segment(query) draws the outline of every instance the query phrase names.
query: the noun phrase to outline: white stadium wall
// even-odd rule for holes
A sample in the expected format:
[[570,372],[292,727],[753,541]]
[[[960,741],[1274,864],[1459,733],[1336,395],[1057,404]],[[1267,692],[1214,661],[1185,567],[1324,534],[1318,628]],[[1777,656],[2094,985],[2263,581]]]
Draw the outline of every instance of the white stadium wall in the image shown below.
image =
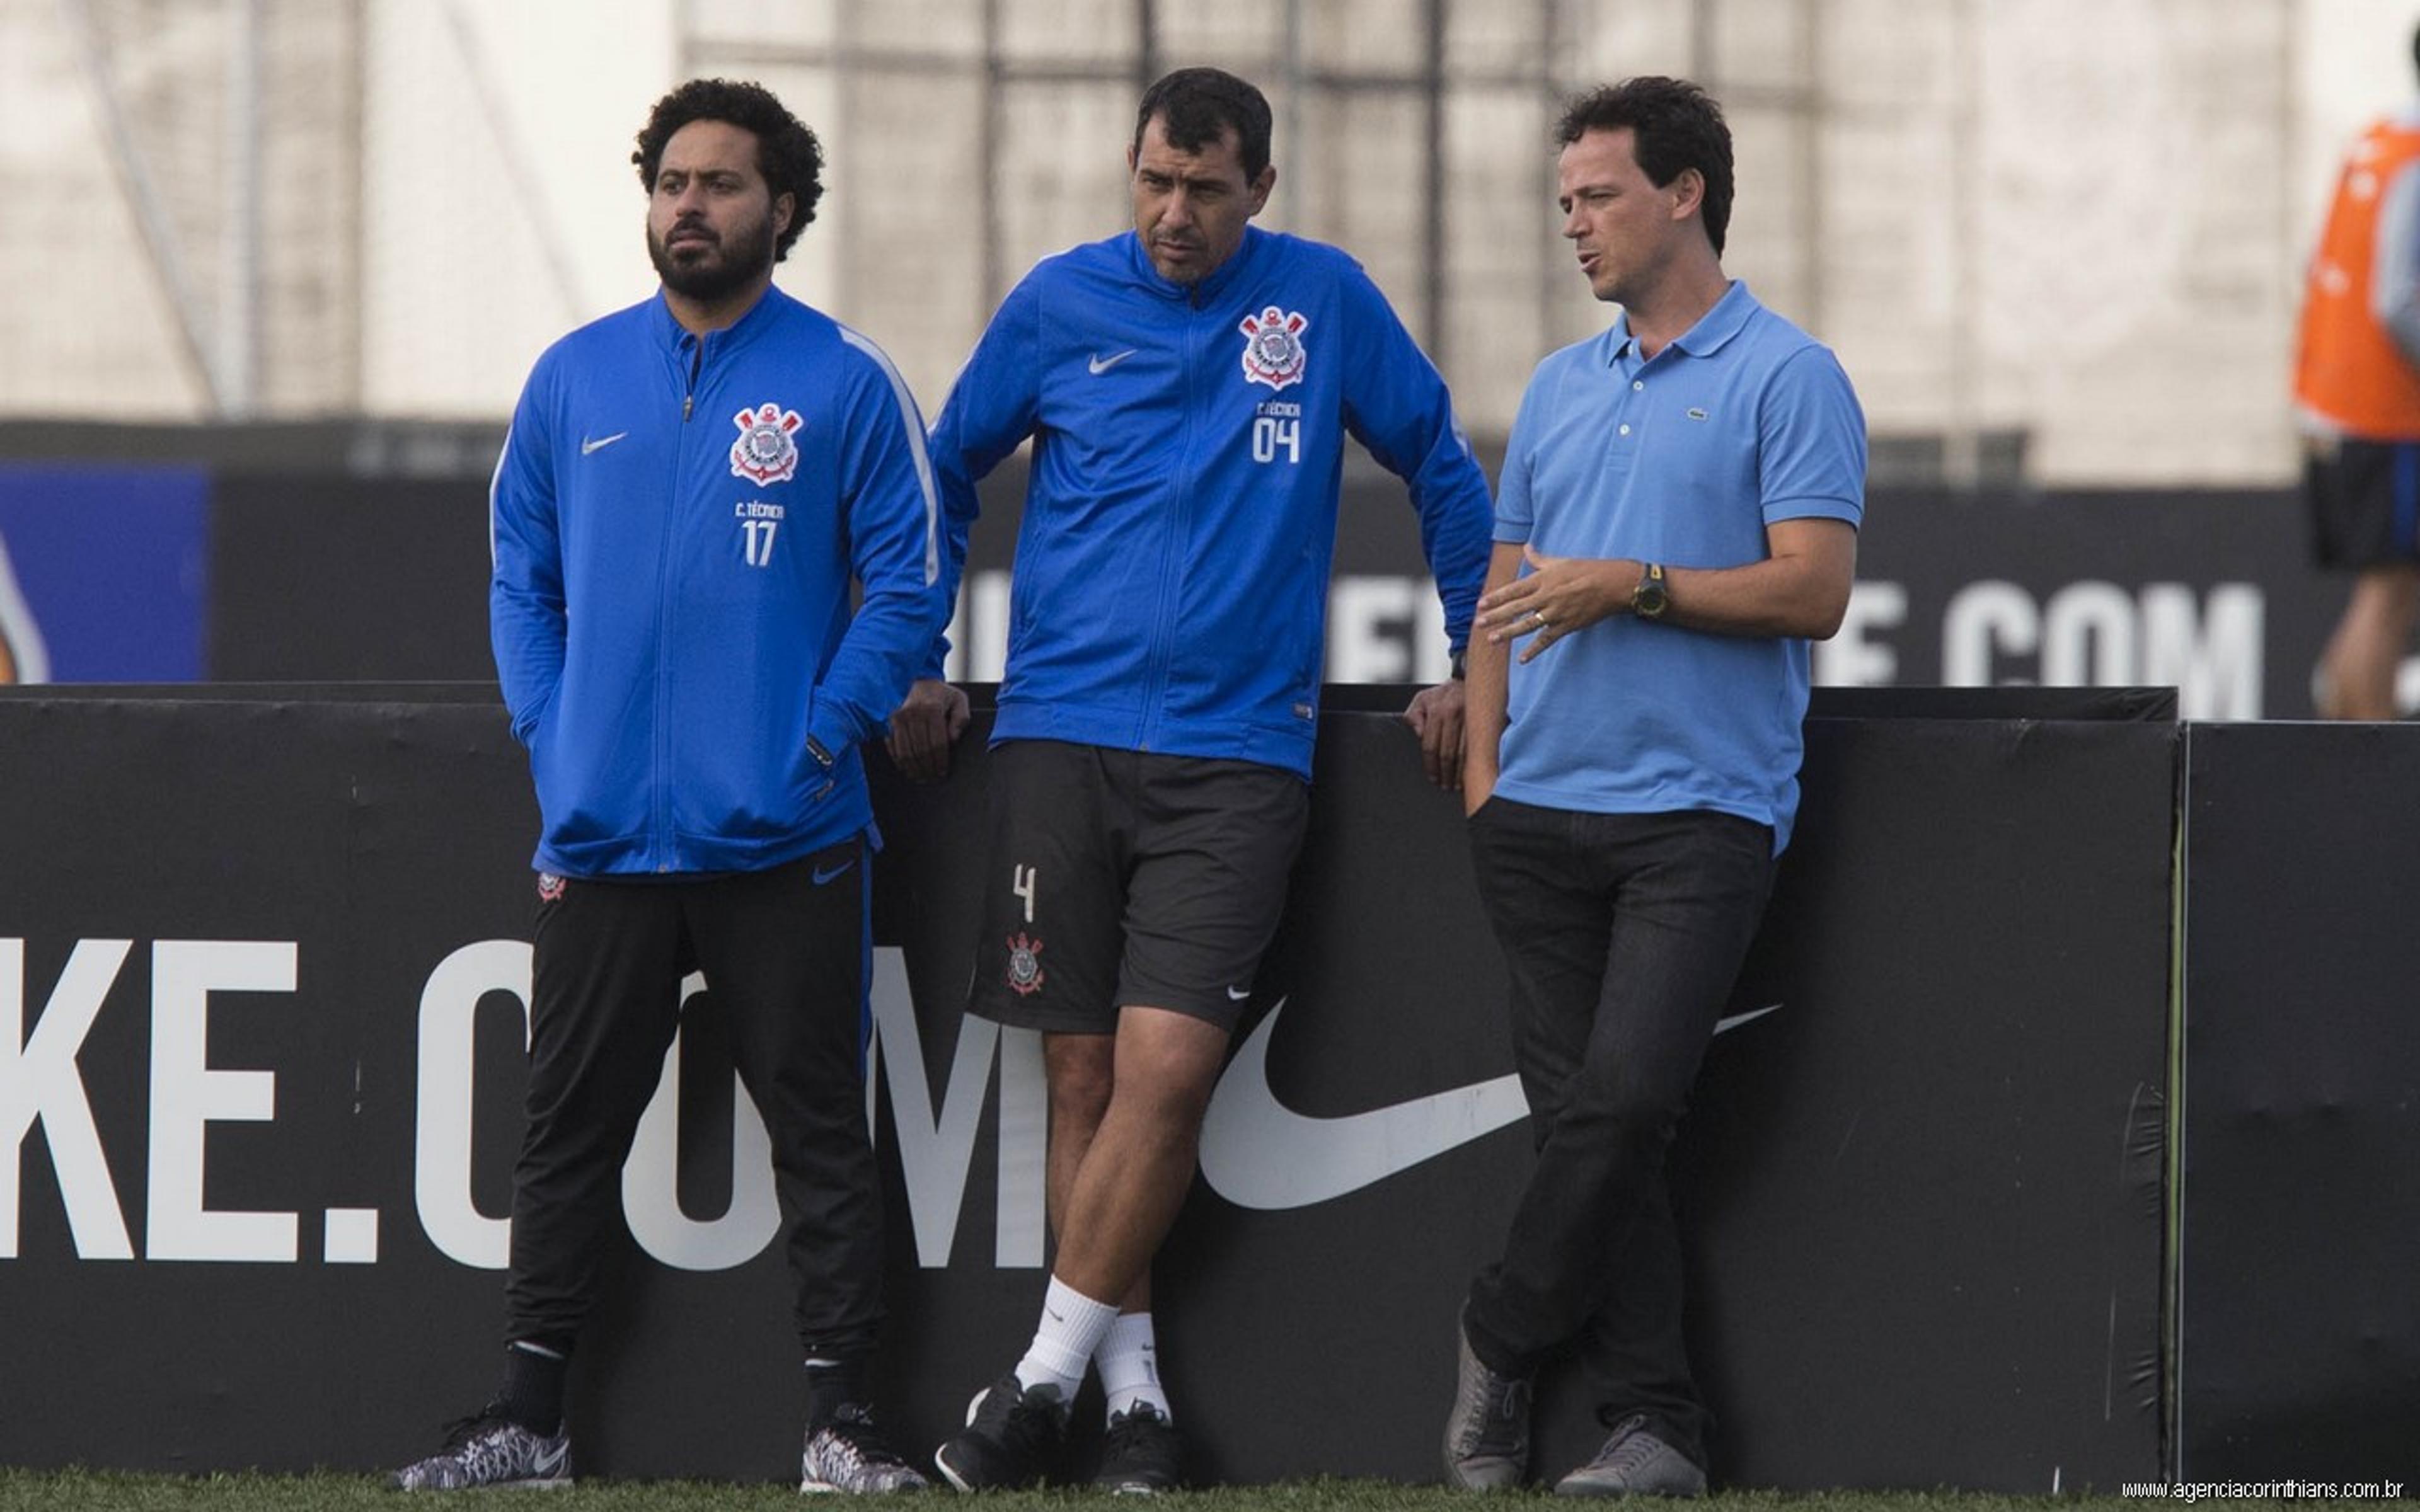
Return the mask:
[[2412,96],[2408,34],[2420,5],[2353,0],[1632,0],[1438,1],[1437,234],[1430,255],[1426,6],[1410,0],[1238,0],[1212,8],[1112,0],[1006,0],[987,39],[979,0],[0,0],[0,177],[35,213],[0,225],[0,416],[206,421],[225,417],[500,418],[535,351],[570,324],[643,296],[650,285],[627,147],[649,100],[685,72],[763,76],[823,132],[833,157],[826,208],[782,276],[887,346],[931,409],[1000,294],[1034,257],[1123,224],[1122,152],[1139,74],[1156,62],[1219,61],[1264,82],[1278,111],[1280,183],[1267,224],[1341,240],[1361,257],[1435,351],[1475,433],[1502,432],[1537,356],[1602,322],[1556,239],[1545,131],[1559,91],[1635,71],[1690,72],[1724,97],[1738,136],[1742,186],[1729,267],[1840,350],[1881,436],[1946,437],[1942,476],[1973,476],[1976,439],[2014,437],[2029,482],[2118,486],[2277,484],[2293,466],[2283,393],[2299,269],[2338,148],[2363,118]]

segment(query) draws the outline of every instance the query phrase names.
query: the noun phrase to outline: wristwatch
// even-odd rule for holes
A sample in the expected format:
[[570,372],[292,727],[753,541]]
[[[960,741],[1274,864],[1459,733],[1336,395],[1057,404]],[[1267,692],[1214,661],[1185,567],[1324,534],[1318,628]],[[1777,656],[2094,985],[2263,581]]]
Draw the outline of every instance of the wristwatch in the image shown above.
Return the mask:
[[1658,563],[1645,563],[1643,575],[1632,593],[1630,606],[1633,613],[1641,619],[1650,620],[1661,619],[1668,608],[1669,600],[1664,566]]
[[1450,678],[1454,681],[1463,681],[1466,679],[1466,652],[1464,648],[1451,651],[1450,657]]

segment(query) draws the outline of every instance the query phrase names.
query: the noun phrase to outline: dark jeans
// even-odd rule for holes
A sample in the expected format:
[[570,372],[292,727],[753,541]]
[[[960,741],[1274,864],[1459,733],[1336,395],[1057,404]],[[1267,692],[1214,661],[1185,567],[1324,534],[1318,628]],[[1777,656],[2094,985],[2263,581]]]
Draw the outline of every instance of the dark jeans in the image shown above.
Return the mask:
[[871,1352],[881,1318],[882,1231],[879,1179],[866,1124],[861,1026],[866,993],[865,855],[854,840],[769,871],[670,883],[568,881],[559,897],[539,903],[535,929],[527,1129],[515,1174],[505,1335],[568,1351],[597,1297],[604,1257],[620,1233],[620,1173],[678,1024],[679,983],[690,969],[700,969],[728,1026],[737,1071],[766,1122],[796,1292],[796,1329],[808,1355],[859,1359]]
[[1665,1436],[1702,1464],[1708,1415],[1691,1379],[1682,1330],[1683,1261],[1665,1175],[1667,1149],[1769,894],[1775,867],[1769,828],[1725,813],[1601,814],[1538,808],[1497,797],[1472,816],[1469,830],[1479,887],[1508,964],[1516,1063],[1530,1107],[1538,1160],[1512,1220],[1502,1258],[1482,1270],[1468,1294],[1465,1326],[1479,1358],[1503,1375],[1529,1376],[1550,1354],[1575,1344],[1599,1393],[1599,1415],[1608,1426],[1636,1412],[1659,1419]]

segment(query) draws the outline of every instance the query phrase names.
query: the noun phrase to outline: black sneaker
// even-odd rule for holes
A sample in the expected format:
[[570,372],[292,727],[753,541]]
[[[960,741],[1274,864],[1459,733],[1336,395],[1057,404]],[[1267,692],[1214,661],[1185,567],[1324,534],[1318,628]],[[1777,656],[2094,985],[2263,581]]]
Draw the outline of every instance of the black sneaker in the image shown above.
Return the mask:
[[1470,1348],[1466,1330],[1457,1326],[1458,1363],[1455,1399],[1444,1432],[1443,1456],[1448,1484],[1467,1489],[1492,1490],[1518,1487],[1525,1477],[1529,1447],[1530,1381],[1497,1374],[1478,1358]]
[[923,1489],[927,1483],[922,1474],[903,1459],[875,1424],[870,1409],[857,1403],[839,1407],[831,1420],[807,1434],[802,1454],[800,1492],[809,1493],[880,1494]]
[[994,1488],[1022,1488],[1041,1484],[1056,1458],[1064,1434],[1067,1408],[1057,1387],[1046,1384],[1024,1388],[1012,1370],[970,1402],[968,1426],[936,1451],[935,1462],[942,1476],[956,1489],[970,1491]]
[[493,1488],[558,1489],[571,1484],[567,1434],[560,1425],[552,1436],[539,1434],[503,1415],[499,1403],[491,1403],[478,1412],[449,1425],[442,1451],[393,1473],[390,1485],[400,1490],[449,1490]]
[[1154,1494],[1181,1488],[1182,1445],[1180,1437],[1165,1414],[1150,1402],[1138,1402],[1126,1412],[1109,1415],[1100,1466],[1093,1486],[1116,1494]]

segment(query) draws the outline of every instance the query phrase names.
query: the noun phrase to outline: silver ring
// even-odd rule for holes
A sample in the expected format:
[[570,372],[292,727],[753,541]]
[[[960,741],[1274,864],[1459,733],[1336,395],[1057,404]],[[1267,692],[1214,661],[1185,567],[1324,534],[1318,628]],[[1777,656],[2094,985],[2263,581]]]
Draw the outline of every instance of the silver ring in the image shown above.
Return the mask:
[[1542,611],[1533,610],[1531,616],[1536,622],[1541,629],[1550,627],[1550,623]]

